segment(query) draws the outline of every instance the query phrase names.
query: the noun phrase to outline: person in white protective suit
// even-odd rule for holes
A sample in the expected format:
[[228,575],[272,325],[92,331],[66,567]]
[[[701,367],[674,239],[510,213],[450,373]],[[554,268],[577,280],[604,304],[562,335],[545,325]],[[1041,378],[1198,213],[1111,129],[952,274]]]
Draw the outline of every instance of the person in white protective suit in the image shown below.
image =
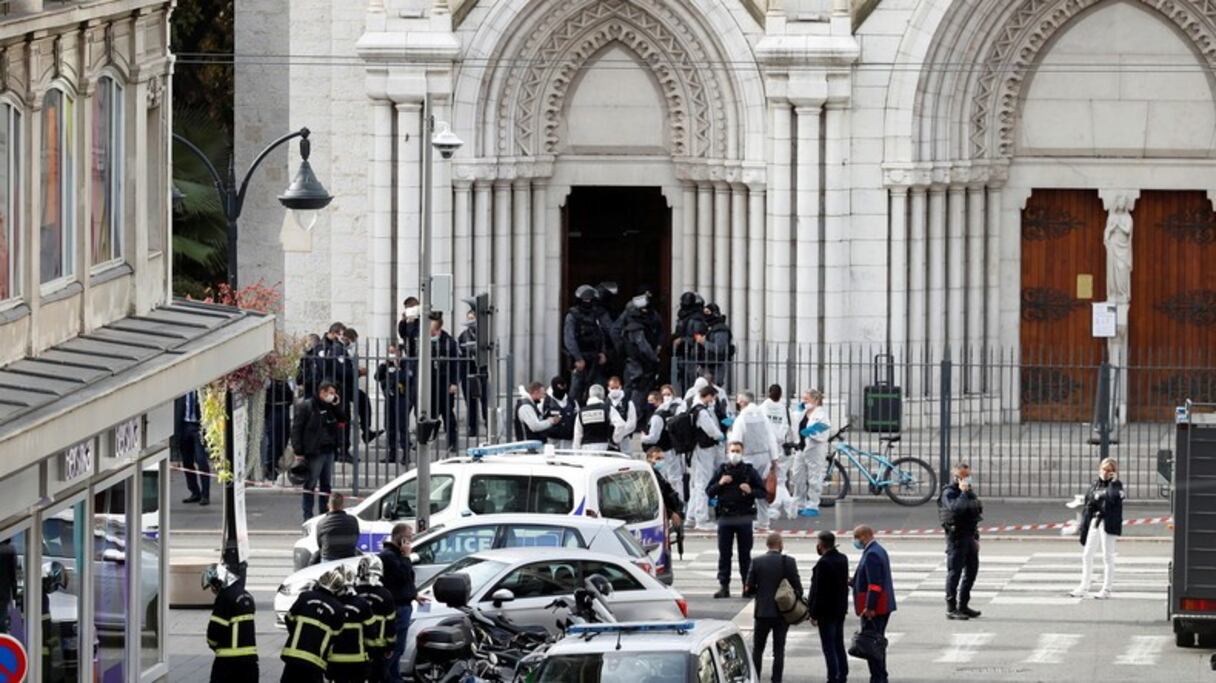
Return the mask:
[[696,526],[707,527],[710,522],[707,488],[718,466],[726,461],[722,446],[725,439],[713,409],[717,396],[714,388],[710,386],[703,386],[696,400],[690,409],[696,433],[697,444],[693,452],[690,464],[690,479],[688,503],[686,507],[685,521],[686,529]]
[[827,463],[829,438],[831,425],[827,411],[823,406],[823,393],[819,390],[803,391],[802,400],[792,412],[791,422],[800,439],[799,447],[795,452],[791,473],[795,501],[798,507],[798,515],[802,517],[813,517],[819,515],[820,501],[824,479],[824,469]]
[[796,440],[791,427],[789,410],[783,398],[783,391],[780,385],[774,384],[769,387],[768,398],[759,406],[768,421],[768,425],[779,448],[777,491],[773,503],[769,505],[770,519],[793,518],[797,515],[796,499],[791,495],[789,485],[789,474],[793,459],[792,446]]
[[[754,468],[762,480],[766,481],[771,467],[777,466],[781,455],[781,450],[769,427],[767,418],[755,400],[754,392],[744,391],[737,395],[738,412],[731,422],[728,441],[733,442],[738,441],[744,444],[744,460]],[[767,528],[769,523],[769,503],[762,497],[756,500],[757,512],[755,526],[759,528]]]
[[675,453],[671,447],[670,438],[665,434],[666,421],[686,409],[685,404],[676,398],[674,388],[670,385],[663,385],[658,392],[651,392],[648,401],[656,408],[651,416],[645,432],[641,438],[642,450],[647,453],[653,447],[660,447],[664,453],[662,474],[675,491],[682,502],[687,500],[684,483],[684,477],[687,470],[684,455]]

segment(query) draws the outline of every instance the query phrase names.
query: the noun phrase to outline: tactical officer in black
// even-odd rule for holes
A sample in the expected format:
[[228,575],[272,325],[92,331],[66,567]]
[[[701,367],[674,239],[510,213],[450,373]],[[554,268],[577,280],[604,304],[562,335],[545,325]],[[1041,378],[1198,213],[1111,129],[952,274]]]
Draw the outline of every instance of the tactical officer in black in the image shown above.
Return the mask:
[[652,345],[649,335],[651,328],[649,317],[649,296],[640,295],[629,302],[624,313],[622,328],[622,347],[625,357],[624,381],[628,399],[640,415],[643,411],[647,396],[657,383],[660,361],[656,347]]
[[396,608],[392,593],[382,585],[383,563],[377,555],[368,555],[361,559],[357,571],[355,591],[370,604],[375,623],[372,630],[372,638],[367,642],[368,666],[368,683],[378,683],[388,680],[387,658],[396,642]]
[[572,364],[571,385],[571,394],[577,402],[585,400],[587,388],[594,384],[602,384],[607,380],[606,369],[611,348],[609,327],[605,325],[605,320],[596,304],[596,289],[588,285],[582,285],[575,292],[577,302],[566,315],[563,326],[563,344]]
[[704,338],[698,341],[698,351],[702,372],[712,372],[719,385],[726,388],[729,376],[729,361],[733,358],[735,350],[731,328],[727,324],[727,319],[717,304],[712,303],[706,305],[704,312],[706,328]]
[[346,589],[337,597],[343,606],[343,626],[334,638],[328,656],[328,678],[335,683],[363,683],[368,679],[369,660],[367,649],[376,641],[378,624],[369,602],[355,591],[354,572],[347,568],[341,568],[346,574]]
[[939,513],[946,535],[947,574],[946,585],[947,617],[953,620],[966,620],[981,616],[980,612],[969,607],[971,589],[978,573],[979,555],[979,540],[978,525],[982,518],[983,505],[971,488],[969,464],[961,463],[953,469],[954,480],[944,488],[939,503]]
[[677,375],[681,390],[689,390],[697,376],[696,360],[692,330],[695,325],[704,325],[704,299],[696,292],[688,291],[681,294],[676,321],[672,335],[672,349],[674,362],[676,363]]
[[216,564],[208,567],[202,577],[202,588],[211,590],[216,596],[206,635],[208,645],[215,653],[210,683],[256,683],[259,679],[254,617],[256,609],[253,597],[245,590],[244,581],[221,565]]
[[334,639],[344,626],[345,607],[335,594],[345,591],[346,581],[342,569],[331,569],[321,575],[314,586],[300,594],[285,618],[288,637],[280,656],[284,663],[281,683],[323,683],[327,671],[329,654]]

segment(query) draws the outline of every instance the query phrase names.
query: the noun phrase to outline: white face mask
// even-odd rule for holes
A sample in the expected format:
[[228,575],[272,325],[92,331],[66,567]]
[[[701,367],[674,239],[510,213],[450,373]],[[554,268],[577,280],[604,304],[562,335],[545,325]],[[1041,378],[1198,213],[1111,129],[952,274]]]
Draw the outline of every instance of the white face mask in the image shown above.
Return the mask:
[[737,464],[741,462],[743,458],[743,454],[738,452],[733,451],[728,453],[728,461],[732,464]]
[[613,389],[608,392],[609,398],[614,401],[620,401],[624,397],[624,393],[622,389]]

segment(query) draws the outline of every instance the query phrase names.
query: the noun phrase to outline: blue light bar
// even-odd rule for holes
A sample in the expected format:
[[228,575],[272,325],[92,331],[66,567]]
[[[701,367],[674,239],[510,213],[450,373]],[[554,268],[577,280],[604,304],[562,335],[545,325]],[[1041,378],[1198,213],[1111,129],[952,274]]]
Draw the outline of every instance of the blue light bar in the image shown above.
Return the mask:
[[655,632],[685,632],[693,630],[696,621],[688,620],[683,621],[663,622],[592,623],[575,624],[568,627],[566,631],[568,635],[580,635]]
[[531,440],[492,445],[473,447],[467,448],[467,455],[472,458],[477,459],[491,455],[499,455],[517,453],[523,453],[537,451],[543,448],[543,442],[536,440]]

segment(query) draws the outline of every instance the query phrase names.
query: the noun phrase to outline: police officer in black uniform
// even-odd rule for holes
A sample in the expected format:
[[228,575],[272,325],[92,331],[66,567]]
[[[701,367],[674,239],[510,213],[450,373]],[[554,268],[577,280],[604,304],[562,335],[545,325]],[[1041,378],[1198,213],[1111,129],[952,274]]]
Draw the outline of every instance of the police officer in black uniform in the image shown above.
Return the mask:
[[343,570],[335,568],[327,571],[320,576],[313,587],[301,593],[286,616],[285,621],[288,637],[280,656],[284,663],[281,683],[323,683],[327,670],[329,652],[334,639],[344,626],[345,606],[335,595],[345,590],[345,578]]
[[367,642],[368,666],[368,683],[379,683],[388,679],[387,658],[396,640],[396,609],[392,593],[382,585],[383,563],[377,555],[368,555],[361,559],[356,572],[356,592],[367,601],[371,609],[375,623],[372,630],[372,638]]
[[214,683],[255,683],[259,680],[258,661],[254,619],[256,608],[253,597],[245,589],[244,580],[219,563],[208,566],[202,576],[202,587],[212,591],[216,597],[206,633],[207,643],[215,654],[210,681]]
[[707,327],[704,340],[700,344],[703,372],[712,372],[719,386],[727,387],[729,376],[728,362],[734,355],[733,333],[727,323],[727,319],[717,304],[711,303],[706,305],[704,312]]
[[712,499],[717,497],[718,580],[721,588],[714,594],[713,598],[729,598],[732,552],[737,544],[740,574],[744,585],[743,598],[752,597],[746,583],[750,569],[753,544],[753,524],[757,511],[756,500],[765,495],[764,484],[755,468],[743,459],[744,445],[740,442],[734,441],[728,444],[727,462],[718,466],[706,490],[707,495]]
[[979,539],[978,526],[982,518],[982,503],[971,487],[969,465],[961,462],[953,470],[954,480],[943,489],[939,502],[941,521],[946,533],[947,576],[946,585],[947,618],[953,620],[965,620],[980,617],[982,612],[969,608],[969,602],[972,588],[978,572],[979,556]]
[[607,313],[597,306],[597,290],[589,285],[581,285],[575,292],[577,303],[568,311],[563,324],[563,344],[572,364],[571,385],[571,394],[577,402],[585,400],[587,388],[594,384],[603,384],[606,379],[606,368],[610,351],[610,329],[605,325]]
[[613,427],[609,412],[612,408],[604,399],[604,389],[602,385],[595,384],[588,390],[589,396],[586,402],[580,404],[578,416],[576,417],[574,447],[586,450],[607,450],[612,441]]
[[355,574],[348,566],[340,569],[345,575],[345,589],[337,596],[343,607],[343,626],[334,638],[328,656],[328,678],[335,683],[363,683],[368,679],[369,658],[366,648],[375,641],[378,624],[369,602],[355,591]]
[[681,295],[672,337],[672,352],[677,371],[676,377],[680,383],[680,390],[685,391],[691,387],[697,376],[692,329],[694,325],[704,325],[704,299],[698,293],[687,291]]
[[622,323],[622,347],[625,357],[624,381],[628,400],[632,403],[639,414],[643,413],[647,395],[656,385],[660,363],[657,348],[651,344],[650,336],[651,328],[649,314],[650,299],[648,295],[638,295],[626,307]]

